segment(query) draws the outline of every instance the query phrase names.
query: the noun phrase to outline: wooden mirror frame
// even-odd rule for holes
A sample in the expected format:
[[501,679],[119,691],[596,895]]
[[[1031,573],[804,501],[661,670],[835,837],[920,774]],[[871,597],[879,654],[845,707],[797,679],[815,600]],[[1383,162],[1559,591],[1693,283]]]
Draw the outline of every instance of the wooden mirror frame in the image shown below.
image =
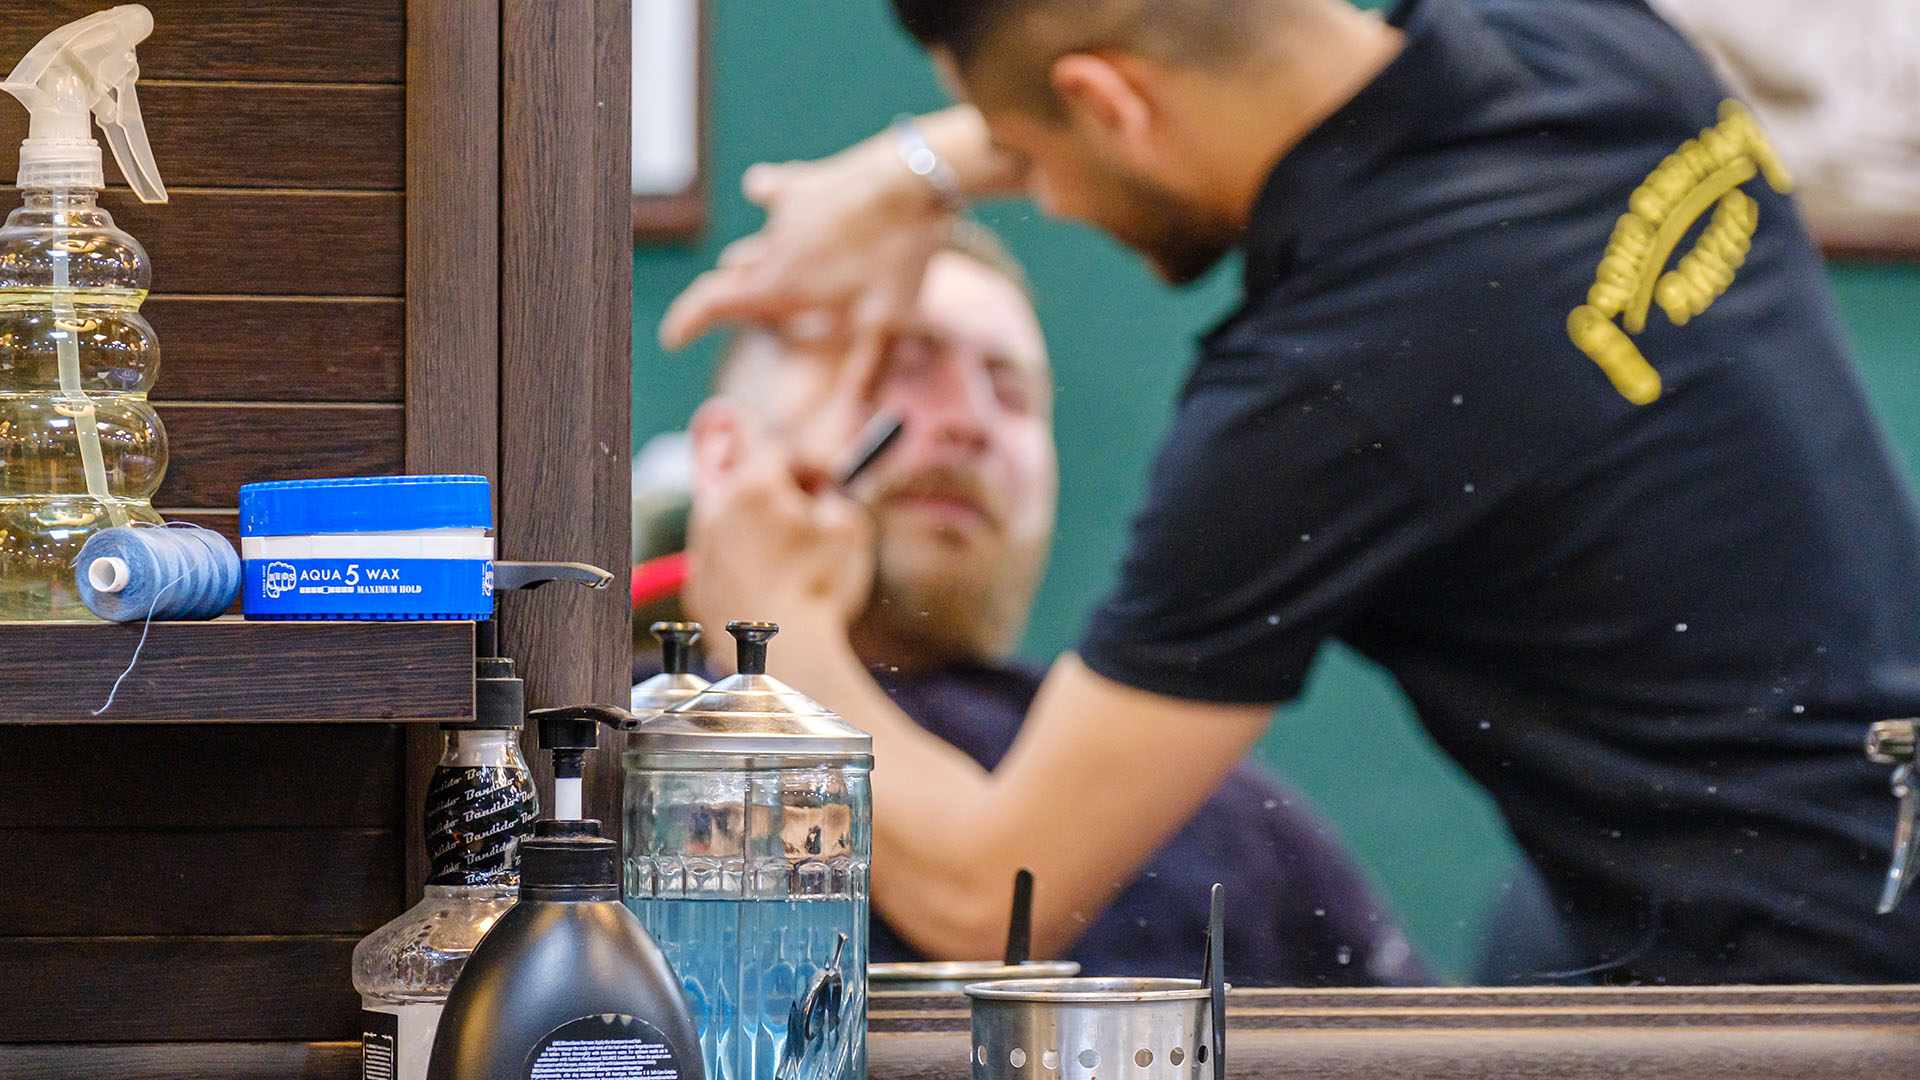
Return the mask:
[[[632,194],[631,211],[634,242],[641,245],[682,244],[696,242],[706,226],[710,210],[708,187],[709,48],[711,41],[707,0],[683,0],[695,8],[696,36],[694,67],[696,83],[694,108],[695,172],[689,185],[678,192],[651,194]],[[637,4],[664,0],[636,0]]]

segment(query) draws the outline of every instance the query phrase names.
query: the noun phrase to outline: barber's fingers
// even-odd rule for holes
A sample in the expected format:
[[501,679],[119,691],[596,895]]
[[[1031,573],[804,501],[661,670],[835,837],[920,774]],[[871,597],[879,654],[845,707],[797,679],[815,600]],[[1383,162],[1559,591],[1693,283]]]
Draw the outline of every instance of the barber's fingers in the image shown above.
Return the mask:
[[677,350],[727,322],[769,323],[778,321],[789,313],[792,302],[778,290],[770,288],[753,271],[754,263],[706,271],[697,277],[669,306],[659,327],[660,344],[668,350]]
[[750,264],[764,255],[767,244],[764,234],[756,232],[740,238],[726,245],[718,256],[716,266],[723,268],[739,267]]
[[751,166],[743,173],[741,184],[744,196],[751,202],[764,208],[778,197],[785,185],[793,163],[778,164],[762,162]]

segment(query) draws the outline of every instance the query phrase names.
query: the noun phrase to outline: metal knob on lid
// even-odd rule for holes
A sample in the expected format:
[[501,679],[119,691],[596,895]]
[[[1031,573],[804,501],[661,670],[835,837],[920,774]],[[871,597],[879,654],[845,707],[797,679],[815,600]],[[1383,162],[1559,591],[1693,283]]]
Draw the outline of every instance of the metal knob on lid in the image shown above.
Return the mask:
[[773,623],[733,622],[727,625],[738,646],[738,674],[718,681],[693,696],[638,724],[628,745],[631,752],[646,756],[698,756],[698,767],[779,767],[793,762],[871,764],[872,738],[822,705],[765,672],[768,643],[779,631]]
[[708,681],[690,672],[691,650],[702,634],[702,625],[692,622],[655,622],[649,628],[661,645],[662,672],[634,686],[631,692],[629,711],[643,718],[672,707],[696,695],[709,686]]

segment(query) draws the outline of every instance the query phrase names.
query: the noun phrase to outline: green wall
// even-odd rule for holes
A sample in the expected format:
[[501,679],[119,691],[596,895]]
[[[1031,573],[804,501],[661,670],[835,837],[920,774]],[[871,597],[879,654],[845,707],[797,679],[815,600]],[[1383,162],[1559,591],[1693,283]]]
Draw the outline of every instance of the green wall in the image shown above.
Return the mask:
[[[1122,249],[1086,229],[1041,219],[1025,204],[1006,204],[981,211],[1027,265],[1054,358],[1063,495],[1057,547],[1023,651],[1041,661],[1070,646],[1084,614],[1105,586],[1151,454],[1192,351],[1192,339],[1229,307],[1235,293],[1231,266],[1186,292],[1169,292]],[[755,228],[761,215],[737,194],[737,177],[753,161],[817,156],[881,128],[898,112],[944,104],[922,57],[894,27],[882,0],[795,4],[789,0],[727,0],[712,5],[710,155],[714,207],[711,226],[699,246],[635,252],[634,434],[636,447],[653,434],[679,427],[699,402],[712,345],[666,356],[654,345],[654,330],[668,301],[732,239]],[[1427,740],[1389,679],[1342,648],[1327,649],[1304,698],[1283,711],[1258,753],[1306,792],[1351,843],[1416,940],[1443,971],[1458,977],[1468,972],[1489,905],[1514,856],[1511,843],[1488,803]],[[1834,274],[1868,382],[1912,470],[1920,456],[1920,266],[1839,268]]]

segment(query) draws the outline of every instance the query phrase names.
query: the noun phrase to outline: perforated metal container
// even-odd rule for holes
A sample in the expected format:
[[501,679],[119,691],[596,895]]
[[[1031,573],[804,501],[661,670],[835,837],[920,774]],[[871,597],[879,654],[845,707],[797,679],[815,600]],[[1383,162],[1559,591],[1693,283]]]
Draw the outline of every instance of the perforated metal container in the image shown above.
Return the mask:
[[1198,980],[1162,978],[1064,978],[975,983],[964,988],[971,1001],[971,1074],[974,1080],[1197,1080],[1213,1076],[1209,1058],[1213,1035],[1208,985]]

